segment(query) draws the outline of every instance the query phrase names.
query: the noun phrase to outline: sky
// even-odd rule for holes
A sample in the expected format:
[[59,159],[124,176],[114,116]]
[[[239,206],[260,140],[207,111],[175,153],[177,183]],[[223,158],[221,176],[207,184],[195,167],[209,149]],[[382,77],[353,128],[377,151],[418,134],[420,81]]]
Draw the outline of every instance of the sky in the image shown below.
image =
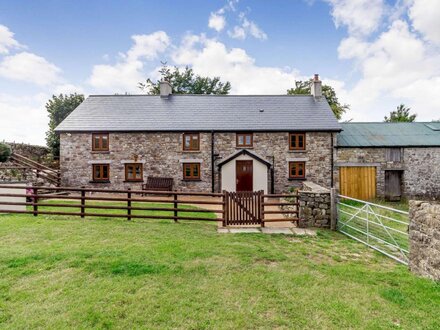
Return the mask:
[[48,121],[45,104],[52,95],[61,93],[106,94],[124,93],[139,94],[138,83],[148,78],[157,79],[161,62],[180,67],[191,66],[198,75],[217,77],[232,84],[231,94],[286,94],[286,90],[294,86],[295,81],[309,79],[317,72],[325,84],[334,87],[341,103],[350,104],[350,110],[344,115],[343,120],[364,121],[380,121],[400,104],[405,104],[418,114],[417,121],[440,120],[440,0],[184,0],[143,1],[139,0],[68,0],[0,0],[0,140],[30,143],[44,145]]

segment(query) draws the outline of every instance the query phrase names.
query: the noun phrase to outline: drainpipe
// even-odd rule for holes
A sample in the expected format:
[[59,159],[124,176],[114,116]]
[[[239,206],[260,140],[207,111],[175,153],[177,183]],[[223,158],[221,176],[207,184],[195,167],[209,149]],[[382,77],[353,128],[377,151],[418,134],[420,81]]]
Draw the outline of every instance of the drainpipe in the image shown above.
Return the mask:
[[271,194],[274,194],[274,189],[275,185],[274,178],[275,160],[275,158],[276,157],[272,156],[272,165],[270,169],[271,183],[271,188],[270,186],[271,192]]
[[214,131],[211,131],[211,192],[214,193],[215,187],[214,188],[215,182],[215,167],[214,160],[215,162],[214,149]]
[[335,187],[334,186],[334,151],[335,153],[334,144],[334,137],[332,132],[331,135],[331,188]]

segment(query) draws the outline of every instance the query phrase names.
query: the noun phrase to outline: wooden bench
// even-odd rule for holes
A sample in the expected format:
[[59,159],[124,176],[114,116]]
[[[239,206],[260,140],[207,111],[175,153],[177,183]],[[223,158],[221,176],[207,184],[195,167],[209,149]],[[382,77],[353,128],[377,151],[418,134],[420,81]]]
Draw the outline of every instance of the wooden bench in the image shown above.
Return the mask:
[[173,187],[173,178],[157,177],[148,176],[147,181],[146,183],[142,184],[142,190],[153,191],[172,191]]

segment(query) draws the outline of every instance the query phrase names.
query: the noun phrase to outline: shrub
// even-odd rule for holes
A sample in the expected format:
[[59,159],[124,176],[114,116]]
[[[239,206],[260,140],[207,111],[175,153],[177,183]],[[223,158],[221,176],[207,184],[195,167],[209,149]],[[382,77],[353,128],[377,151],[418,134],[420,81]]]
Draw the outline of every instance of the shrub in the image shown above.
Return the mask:
[[0,143],[0,162],[6,162],[9,158],[12,152],[10,146],[6,145],[8,144]]

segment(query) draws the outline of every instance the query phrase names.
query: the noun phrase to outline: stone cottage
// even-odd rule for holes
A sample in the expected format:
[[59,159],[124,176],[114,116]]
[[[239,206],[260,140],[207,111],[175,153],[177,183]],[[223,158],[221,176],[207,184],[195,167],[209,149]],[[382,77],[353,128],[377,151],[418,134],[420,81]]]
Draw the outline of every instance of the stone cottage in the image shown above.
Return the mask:
[[413,198],[440,198],[440,122],[415,122],[413,123],[341,123],[343,131],[337,136],[335,171],[334,175],[336,187],[339,188],[341,194],[361,199],[371,199],[377,197],[384,197],[389,200],[398,200],[402,197]]
[[306,179],[325,187],[332,187],[333,173],[333,152],[337,134],[341,128],[321,91],[321,82],[316,74],[312,84],[312,95],[173,95],[171,85],[165,81],[160,84],[160,95],[102,95],[90,96],[67,117],[56,129],[60,136],[61,146],[60,165],[62,186],[79,186],[139,189],[148,176],[173,178],[173,189],[187,191],[218,192],[222,190],[235,191],[263,190],[267,192],[286,192],[291,186],[298,186]]

